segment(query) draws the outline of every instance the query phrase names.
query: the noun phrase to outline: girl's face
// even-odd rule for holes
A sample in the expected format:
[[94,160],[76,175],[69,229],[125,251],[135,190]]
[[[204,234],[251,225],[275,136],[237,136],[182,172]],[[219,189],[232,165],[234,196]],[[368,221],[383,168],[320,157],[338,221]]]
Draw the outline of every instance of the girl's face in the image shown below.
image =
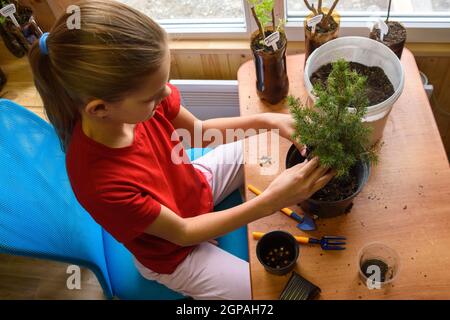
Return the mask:
[[126,98],[119,102],[113,103],[109,109],[109,113],[108,117],[116,122],[134,124],[148,120],[154,115],[156,108],[162,100],[171,94],[171,90],[167,85],[170,69],[170,54],[168,49],[166,53],[160,68],[143,80],[140,88],[130,93]]

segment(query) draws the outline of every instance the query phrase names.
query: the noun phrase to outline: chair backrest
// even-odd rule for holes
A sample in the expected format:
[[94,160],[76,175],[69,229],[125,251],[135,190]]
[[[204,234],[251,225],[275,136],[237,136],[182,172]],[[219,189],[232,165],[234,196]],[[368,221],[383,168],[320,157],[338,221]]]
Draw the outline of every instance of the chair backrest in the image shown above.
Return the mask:
[[51,125],[30,111],[6,99],[0,99],[0,252],[18,255],[49,259],[87,267],[95,273],[107,297],[112,298],[112,290],[105,259],[104,247],[101,228],[81,206],[74,195],[66,172],[65,157],[54,129]]

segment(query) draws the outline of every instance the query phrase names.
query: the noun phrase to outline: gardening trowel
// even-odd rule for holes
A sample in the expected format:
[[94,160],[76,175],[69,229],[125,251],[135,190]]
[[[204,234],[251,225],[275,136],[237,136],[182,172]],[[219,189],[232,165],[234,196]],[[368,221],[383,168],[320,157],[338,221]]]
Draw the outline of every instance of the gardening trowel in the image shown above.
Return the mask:
[[[316,229],[316,226],[314,220],[306,214],[302,215],[298,214],[292,210],[288,208],[284,208],[280,210],[288,216],[292,218],[298,222],[297,228],[298,228],[304,231],[312,231]],[[257,195],[261,194],[261,191],[252,185],[248,184],[248,189]]]

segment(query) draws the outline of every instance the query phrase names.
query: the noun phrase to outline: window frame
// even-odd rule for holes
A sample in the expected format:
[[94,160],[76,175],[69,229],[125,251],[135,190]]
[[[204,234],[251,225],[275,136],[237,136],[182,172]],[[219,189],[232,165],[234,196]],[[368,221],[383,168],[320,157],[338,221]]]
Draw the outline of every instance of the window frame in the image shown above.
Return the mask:
[[[195,23],[183,23],[183,19],[175,20],[157,20],[167,31],[173,39],[182,39],[186,40],[205,39],[211,40],[216,39],[249,39],[252,33],[258,29],[251,13],[250,6],[246,0],[240,0],[243,2],[244,14],[244,22],[238,24],[237,19],[207,20],[200,19],[192,21]],[[400,15],[393,13],[390,18],[403,23],[408,30],[407,42],[433,42],[450,43],[450,14],[438,13],[424,16],[419,14],[408,14]],[[276,19],[282,18],[287,21],[285,29],[287,37],[290,41],[304,41],[304,17],[294,18],[288,18],[287,13],[287,0],[275,0],[275,6],[274,8]],[[373,15],[364,15],[365,12],[353,12],[344,14],[341,18],[340,36],[367,36],[369,32],[367,25],[368,18]],[[205,27],[208,28],[205,32]]]
[[[405,14],[391,13],[390,19],[403,23],[407,30],[407,42],[435,42],[450,43],[450,14],[437,13],[429,14],[425,16],[420,14]],[[370,14],[364,14],[364,10],[359,12],[349,12],[341,16],[340,32],[340,36],[368,36],[370,30],[367,26],[368,18],[375,16],[375,12]],[[290,18],[288,21],[287,0],[275,0],[283,6],[282,11],[287,22],[286,27],[287,39],[294,41],[304,41],[304,28],[303,26],[305,18]]]
[[[257,26],[253,19],[250,8],[247,0],[241,0],[243,4],[244,14],[244,21],[240,23],[238,22],[239,18],[233,19],[194,19],[190,20],[190,23],[183,23],[183,19],[178,19],[158,20],[157,22],[161,24],[170,35],[172,39],[182,39],[186,40],[205,39],[243,39],[251,37],[252,30],[256,30]],[[205,33],[205,27],[210,28]]]

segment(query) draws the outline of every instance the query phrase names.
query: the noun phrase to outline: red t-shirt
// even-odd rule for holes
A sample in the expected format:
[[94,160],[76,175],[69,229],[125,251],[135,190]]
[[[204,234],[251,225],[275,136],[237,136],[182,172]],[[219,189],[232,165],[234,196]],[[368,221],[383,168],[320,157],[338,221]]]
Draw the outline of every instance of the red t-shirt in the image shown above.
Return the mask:
[[[136,125],[133,145],[121,148],[111,148],[99,143],[85,135],[79,121],[75,126],[66,156],[67,171],[74,192],[79,202],[103,228],[126,247],[140,263],[155,272],[171,274],[196,246],[183,247],[143,232],[158,217],[162,203],[184,219],[213,211],[213,201],[211,189],[203,174],[188,163],[175,164],[171,159],[172,148],[180,142],[177,134],[175,141],[170,141],[174,128],[170,121],[178,114],[180,107],[180,96],[178,90],[170,85],[172,92],[157,108],[153,117],[146,121]],[[188,159],[183,148],[179,155]]]

